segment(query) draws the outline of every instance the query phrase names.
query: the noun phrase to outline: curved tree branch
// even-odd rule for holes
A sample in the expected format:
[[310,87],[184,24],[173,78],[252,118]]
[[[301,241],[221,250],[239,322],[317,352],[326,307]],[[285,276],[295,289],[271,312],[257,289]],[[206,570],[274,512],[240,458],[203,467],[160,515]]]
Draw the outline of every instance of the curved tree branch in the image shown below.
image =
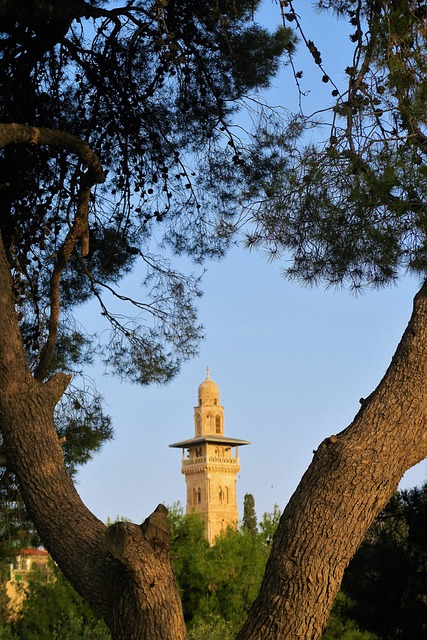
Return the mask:
[[40,361],[35,373],[35,378],[41,381],[46,377],[53,353],[57,337],[60,307],[60,283],[61,277],[77,241],[80,240],[82,255],[87,255],[89,250],[88,210],[91,189],[94,185],[105,181],[105,176],[99,159],[86,142],[74,135],[64,131],[53,129],[33,127],[23,124],[12,123],[8,124],[0,124],[0,149],[9,144],[47,145],[62,149],[78,156],[86,170],[81,179],[74,221],[57,253],[50,283],[50,315],[48,336],[41,353]]

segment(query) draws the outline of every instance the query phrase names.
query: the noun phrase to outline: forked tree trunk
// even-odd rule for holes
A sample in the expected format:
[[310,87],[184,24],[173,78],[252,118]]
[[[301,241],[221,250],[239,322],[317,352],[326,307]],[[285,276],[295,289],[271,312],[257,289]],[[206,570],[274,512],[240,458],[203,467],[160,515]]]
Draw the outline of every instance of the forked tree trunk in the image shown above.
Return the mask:
[[387,372],[375,391],[365,400],[351,425],[343,431],[324,440],[313,456],[313,460],[283,514],[275,537],[262,586],[245,625],[238,635],[238,640],[314,640],[320,637],[341,582],[344,571],[373,521],[395,492],[404,472],[427,456],[427,287],[426,282],[415,298],[412,316]]
[[54,409],[71,377],[59,373],[45,384],[35,381],[29,370],[14,309],[10,273],[3,246],[0,240],[0,425],[4,450],[8,464],[15,472],[29,513],[46,547],[63,572],[80,594],[100,612],[109,626],[115,640],[181,640],[187,637],[178,590],[169,559],[166,509],[161,506],[140,526],[121,523],[107,529],[83,504],[65,468],[63,456],[54,426]]

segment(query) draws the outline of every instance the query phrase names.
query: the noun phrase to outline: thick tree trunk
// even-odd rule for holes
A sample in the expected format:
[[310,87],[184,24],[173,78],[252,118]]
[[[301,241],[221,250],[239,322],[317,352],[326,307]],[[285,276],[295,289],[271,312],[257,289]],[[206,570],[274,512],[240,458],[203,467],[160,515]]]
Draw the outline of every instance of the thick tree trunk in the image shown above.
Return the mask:
[[84,506],[65,468],[63,456],[54,425],[54,408],[69,382],[70,376],[58,374],[43,384],[34,379],[29,369],[15,313],[9,267],[2,243],[0,242],[0,424],[7,463],[15,472],[28,510],[46,547],[65,575],[79,592],[102,614],[116,640],[182,640],[186,635],[178,591],[169,559],[167,522],[165,508],[159,507],[142,526],[119,524],[109,529]]
[[246,623],[238,636],[238,640],[316,639],[320,637],[341,582],[344,571],[373,521],[394,493],[404,472],[427,456],[427,286],[426,282],[415,298],[413,314],[386,374],[375,391],[364,401],[352,424],[342,432],[325,439],[315,453],[311,464],[283,514],[273,544],[263,583]]

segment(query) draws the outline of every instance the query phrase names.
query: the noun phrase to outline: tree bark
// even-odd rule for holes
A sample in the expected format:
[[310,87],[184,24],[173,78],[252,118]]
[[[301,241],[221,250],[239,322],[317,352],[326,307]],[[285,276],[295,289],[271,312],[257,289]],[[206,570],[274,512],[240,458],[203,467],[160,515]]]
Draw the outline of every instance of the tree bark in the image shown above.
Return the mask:
[[58,373],[45,383],[35,380],[29,369],[15,312],[9,267],[3,245],[0,240],[0,425],[7,464],[15,471],[27,509],[46,547],[63,572],[79,593],[99,611],[106,621],[115,640],[180,640],[187,637],[178,590],[169,559],[167,518],[165,508],[159,507],[142,526],[119,524],[111,531],[88,510],[82,502],[65,468],[63,456],[54,425],[54,409],[71,377]]
[[237,636],[238,640],[316,639],[320,637],[339,589],[344,571],[365,536],[370,525],[395,492],[404,472],[427,456],[427,284],[425,283],[415,298],[412,316],[386,374],[374,392],[364,401],[354,420],[345,430],[324,440],[314,454],[313,460],[283,514],[273,542],[271,554],[260,591],[243,628]]

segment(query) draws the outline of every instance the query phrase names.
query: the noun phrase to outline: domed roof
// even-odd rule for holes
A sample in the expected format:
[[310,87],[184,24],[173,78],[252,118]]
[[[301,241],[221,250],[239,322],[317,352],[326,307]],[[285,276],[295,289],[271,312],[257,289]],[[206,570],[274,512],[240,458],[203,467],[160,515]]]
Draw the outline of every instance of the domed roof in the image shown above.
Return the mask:
[[219,404],[219,387],[210,377],[209,367],[207,371],[206,379],[199,385],[198,392],[199,401],[202,400],[202,405],[208,405]]

